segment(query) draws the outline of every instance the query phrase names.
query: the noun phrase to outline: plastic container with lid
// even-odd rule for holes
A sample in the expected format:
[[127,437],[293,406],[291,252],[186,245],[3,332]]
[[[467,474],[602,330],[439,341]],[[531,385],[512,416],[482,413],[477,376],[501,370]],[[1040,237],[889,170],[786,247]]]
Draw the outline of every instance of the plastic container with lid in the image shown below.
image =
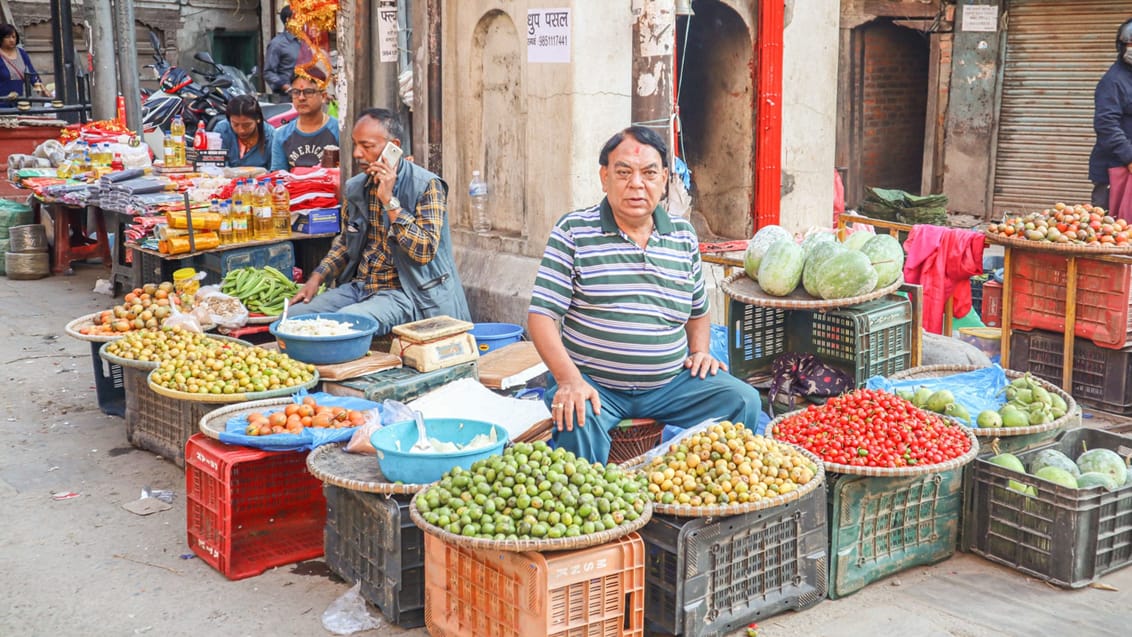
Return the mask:
[[190,267],[186,267],[174,271],[172,276],[175,289],[178,294],[195,294],[199,289],[200,285],[196,270]]

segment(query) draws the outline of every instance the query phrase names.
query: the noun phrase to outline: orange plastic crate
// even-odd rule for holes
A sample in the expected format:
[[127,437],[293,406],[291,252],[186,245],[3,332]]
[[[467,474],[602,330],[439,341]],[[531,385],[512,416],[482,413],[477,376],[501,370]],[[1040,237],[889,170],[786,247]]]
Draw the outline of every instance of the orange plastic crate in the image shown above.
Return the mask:
[[326,517],[326,505],[321,482],[309,474],[306,467],[307,451],[268,452],[241,446],[227,445],[196,433],[186,443],[185,456],[187,505],[186,520],[188,544],[195,554],[232,581],[258,575],[269,568],[323,556],[323,533]]
[[488,637],[619,637],[642,636],[644,631],[644,543],[636,532],[609,543],[580,550],[543,553],[530,552],[520,553],[471,549],[452,545],[425,533],[425,624],[432,637],[463,637],[469,635]]
[[[1086,258],[1078,258],[1076,320],[1074,329],[1077,336],[1091,340],[1101,347],[1120,349],[1131,343],[1129,337],[1132,332],[1132,265],[1105,262]],[[1016,249],[1014,256],[1011,301],[1012,314],[1011,319],[1012,327],[1025,330],[1038,329],[1065,332],[1067,260],[1064,256]]]

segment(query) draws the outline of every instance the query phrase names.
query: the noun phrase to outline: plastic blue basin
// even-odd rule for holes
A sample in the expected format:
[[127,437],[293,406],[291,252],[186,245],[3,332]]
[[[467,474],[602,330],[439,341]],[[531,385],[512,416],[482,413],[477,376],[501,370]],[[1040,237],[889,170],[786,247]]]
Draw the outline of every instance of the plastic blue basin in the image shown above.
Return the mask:
[[369,317],[342,313],[322,313],[303,315],[287,319],[295,321],[318,318],[334,320],[350,324],[355,331],[350,334],[339,336],[324,336],[320,337],[283,334],[277,332],[280,319],[270,324],[269,331],[278,341],[280,350],[295,360],[316,365],[324,365],[340,363],[359,359],[367,353],[374,334],[378,327],[377,321]]
[[491,351],[519,341],[523,333],[523,329],[520,325],[507,323],[475,323],[471,331],[481,355]]
[[496,444],[482,448],[452,453],[409,453],[418,438],[416,421],[405,421],[388,425],[377,430],[370,437],[371,443],[378,452],[378,462],[382,473],[389,481],[413,484],[425,484],[438,481],[448,471],[457,465],[468,470],[475,461],[501,453],[509,437],[507,431],[501,426],[478,420],[443,418],[424,418],[426,435],[432,439],[460,444],[466,444],[479,434],[489,435],[493,427],[499,440]]

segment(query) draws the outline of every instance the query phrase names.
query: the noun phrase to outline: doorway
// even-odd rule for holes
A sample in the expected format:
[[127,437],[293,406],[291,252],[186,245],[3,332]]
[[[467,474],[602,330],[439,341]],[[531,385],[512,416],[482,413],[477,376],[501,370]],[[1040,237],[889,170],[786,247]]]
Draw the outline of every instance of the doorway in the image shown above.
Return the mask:
[[731,6],[718,0],[697,0],[692,4],[694,15],[677,19],[676,69],[679,122],[674,152],[686,162],[691,172],[693,202],[691,218],[702,241],[747,238],[754,232],[751,211],[754,196],[755,122],[753,19],[748,22]]
[[865,187],[900,189],[915,194],[921,194],[926,118],[929,88],[930,44],[928,36],[916,30],[899,26],[888,18],[880,18],[852,30],[852,92],[850,128],[850,164],[846,190],[847,206],[857,206],[863,200]]

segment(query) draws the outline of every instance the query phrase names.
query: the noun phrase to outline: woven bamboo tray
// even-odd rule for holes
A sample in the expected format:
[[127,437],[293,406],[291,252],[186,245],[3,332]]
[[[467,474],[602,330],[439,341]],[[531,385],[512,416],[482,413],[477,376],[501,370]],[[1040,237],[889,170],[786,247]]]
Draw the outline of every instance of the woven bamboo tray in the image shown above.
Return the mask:
[[1123,246],[1107,245],[1098,243],[1092,244],[1056,243],[1044,241],[1035,241],[1004,236],[996,233],[985,232],[986,242],[1020,249],[1069,255],[1086,256],[1123,255],[1132,255],[1132,244],[1127,244]]
[[627,521],[617,527],[590,534],[543,540],[498,540],[467,537],[451,533],[428,523],[417,509],[416,500],[425,492],[421,491],[414,495],[409,510],[411,519],[424,532],[434,536],[449,544],[476,549],[516,552],[542,552],[572,550],[595,546],[611,542],[643,527],[651,517],[653,509],[645,493],[645,507],[639,517],[631,522]]
[[794,310],[825,311],[856,305],[880,298],[898,290],[903,284],[902,277],[890,285],[856,297],[828,300],[812,297],[800,286],[792,293],[784,297],[777,297],[766,294],[758,284],[747,276],[745,272],[739,271],[726,278],[720,285],[721,289],[733,299],[756,306]]
[[[1079,407],[1071,395],[1054,385],[1042,379],[1032,376],[1033,380],[1049,392],[1057,394],[1065,401],[1067,408],[1064,416],[1046,424],[1022,427],[970,428],[976,436],[993,438],[1019,436],[1043,433],[1065,427],[1079,417]],[[892,375],[890,380],[912,380],[922,378],[934,378],[966,372],[975,371],[979,367],[969,366],[935,365],[912,368]],[[1009,380],[1024,377],[1023,373],[1012,370],[1003,370]]]
[[[67,323],[64,328],[66,334],[76,339],[89,342],[105,343],[120,338],[130,332],[110,335],[86,335],[79,332],[81,328],[94,325],[95,320],[101,315],[101,311],[81,316]],[[215,329],[216,325],[212,324],[201,325],[202,332],[207,332]]]
[[284,407],[295,402],[290,396],[258,400],[235,404],[213,410],[201,418],[199,425],[201,433],[211,438],[219,440],[220,434],[226,431],[226,421],[235,416],[245,415],[275,407]]
[[[150,370],[155,369],[160,365],[160,361],[141,361],[134,359],[125,358],[112,354],[107,351],[107,347],[108,343],[104,343],[99,350],[99,354],[101,358],[110,363],[137,369]],[[230,342],[253,348],[255,346],[251,343],[237,338],[214,334],[208,334],[208,338]]]
[[[776,441],[780,445],[789,446],[800,453],[815,464],[816,470],[814,477],[807,483],[786,494],[751,502],[723,505],[696,506],[677,504],[665,504],[652,502],[654,513],[682,517],[726,517],[773,508],[796,500],[819,488],[825,481],[824,462],[815,454],[794,444]],[[627,463],[621,466],[629,471],[642,472],[646,466],[643,454],[628,462],[638,463],[632,467]]]
[[[963,455],[940,463],[914,466],[915,467],[874,467],[851,465],[822,461],[826,472],[842,474],[892,478],[899,477],[912,477],[927,474],[944,472],[959,468],[971,462],[977,455],[980,447],[978,439],[969,428],[957,424],[965,433],[971,444],[970,449]],[[778,416],[766,427],[766,435],[773,438],[773,433],[778,423],[789,417],[798,414],[800,410]]]
[[355,491],[387,495],[399,495],[414,494],[425,488],[427,484],[411,484],[390,482],[382,475],[376,456],[369,454],[361,454],[346,452],[344,444],[331,444],[321,446],[311,451],[307,458],[307,467],[311,474],[325,483]]
[[305,383],[268,391],[258,392],[226,394],[211,394],[182,392],[164,387],[153,382],[152,376],[156,368],[147,375],[147,382],[150,389],[159,395],[180,400],[207,403],[235,403],[272,398],[289,396],[301,389],[308,389],[315,386],[319,382],[319,378],[317,370],[313,372],[313,376],[311,380]]

